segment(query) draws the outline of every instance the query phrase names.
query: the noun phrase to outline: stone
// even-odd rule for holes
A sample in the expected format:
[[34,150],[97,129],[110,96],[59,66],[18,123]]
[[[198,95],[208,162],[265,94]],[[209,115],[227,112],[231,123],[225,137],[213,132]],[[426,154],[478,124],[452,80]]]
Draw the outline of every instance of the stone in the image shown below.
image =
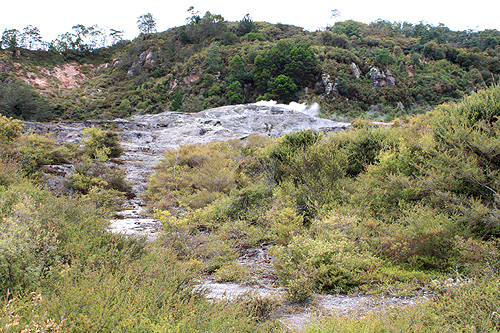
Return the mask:
[[10,63],[6,61],[0,60],[0,73],[7,72],[8,72],[12,70],[11,64]]
[[361,72],[359,68],[356,63],[352,62],[350,66],[353,71],[354,76],[355,74],[356,79],[359,79],[361,75]]
[[385,73],[376,67],[373,67],[370,69],[369,76],[372,83],[372,89],[375,89],[388,85],[394,86],[396,83],[396,81],[391,72],[388,69]]
[[323,74],[321,83],[319,83],[319,86],[323,85],[324,91],[324,95],[326,98],[338,96],[338,79],[336,79],[332,82],[330,78],[330,75],[326,74]]
[[386,81],[389,85],[394,86],[395,86],[396,81],[394,77],[393,77],[391,72],[388,69],[386,72]]

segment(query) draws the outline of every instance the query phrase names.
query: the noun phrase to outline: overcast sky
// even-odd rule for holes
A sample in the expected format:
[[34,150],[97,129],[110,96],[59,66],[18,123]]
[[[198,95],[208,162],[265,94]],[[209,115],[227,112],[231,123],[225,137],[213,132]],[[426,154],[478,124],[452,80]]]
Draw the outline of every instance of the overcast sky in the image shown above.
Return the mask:
[[72,26],[79,24],[90,26],[96,24],[100,27],[106,27],[124,31],[124,39],[134,39],[138,34],[137,19],[141,14],[151,13],[157,22],[157,31],[163,31],[176,26],[184,25],[188,16],[187,9],[192,6],[203,15],[206,11],[221,15],[228,21],[240,21],[248,12],[254,21],[263,21],[296,25],[312,31],[321,29],[334,22],[331,16],[332,9],[338,9],[341,14],[339,21],[351,20],[369,23],[379,19],[417,24],[421,21],[434,25],[442,23],[453,30],[476,30],[493,29],[500,30],[500,1],[494,0],[457,1],[439,0],[399,1],[389,0],[364,0],[360,1],[350,0],[336,1],[318,0],[296,1],[248,0],[244,1],[212,0],[173,1],[165,0],[114,1],[102,0],[90,0],[71,2],[64,0],[32,0],[16,1],[4,1],[1,7],[0,16],[0,34],[6,29],[16,29],[21,30],[28,25],[38,27],[44,40],[49,41],[55,39],[58,35],[71,31]]

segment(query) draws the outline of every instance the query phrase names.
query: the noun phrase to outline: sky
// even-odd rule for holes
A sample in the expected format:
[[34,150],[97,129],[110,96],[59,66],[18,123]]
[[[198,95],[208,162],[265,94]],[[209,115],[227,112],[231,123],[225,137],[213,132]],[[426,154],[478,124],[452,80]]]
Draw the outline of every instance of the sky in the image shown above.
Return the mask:
[[295,25],[311,31],[319,30],[335,23],[331,16],[332,10],[338,9],[341,14],[337,21],[352,20],[368,23],[381,19],[393,22],[409,22],[417,25],[420,21],[436,26],[441,23],[453,30],[478,30],[493,29],[500,30],[500,3],[495,0],[456,1],[442,0],[396,1],[392,0],[350,0],[336,1],[318,0],[296,1],[248,0],[244,1],[212,0],[173,1],[165,0],[114,1],[104,0],[90,0],[71,2],[60,0],[25,0],[21,1],[7,1],[2,4],[0,14],[0,33],[7,29],[17,29],[21,31],[24,27],[31,25],[39,29],[43,40],[49,41],[66,32],[70,32],[73,26],[79,24],[86,26],[98,25],[99,27],[124,31],[124,39],[133,39],[138,35],[137,20],[142,14],[151,13],[156,20],[158,32],[177,26],[184,25],[188,16],[188,8],[192,6],[203,15],[206,11],[223,16],[226,21],[239,21],[248,13],[255,22],[262,21]]

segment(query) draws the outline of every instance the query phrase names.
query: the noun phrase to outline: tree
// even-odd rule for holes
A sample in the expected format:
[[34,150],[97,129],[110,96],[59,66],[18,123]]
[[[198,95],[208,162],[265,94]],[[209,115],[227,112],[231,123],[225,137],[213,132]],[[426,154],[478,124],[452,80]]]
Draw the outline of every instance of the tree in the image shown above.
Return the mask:
[[1,40],[1,46],[8,49],[14,49],[19,46],[20,32],[16,29],[11,29],[7,30],[7,29],[3,32]]
[[123,31],[121,31],[114,29],[110,29],[110,33],[109,34],[112,39],[112,41],[113,45],[118,43],[118,42],[122,41],[123,37]]
[[226,91],[225,96],[230,103],[234,105],[237,104],[242,104],[244,100],[243,97],[243,89],[241,83],[238,81],[233,81],[226,89]]
[[99,29],[97,25],[86,27],[81,24],[79,24],[72,27],[74,31],[73,35],[75,39],[70,43],[72,49],[76,49],[81,51],[94,49],[98,43],[97,39],[102,33],[100,29]]
[[139,31],[140,31],[140,34],[144,34],[155,33],[156,31],[156,21],[150,12],[146,14],[142,15],[139,17],[137,22]]
[[280,75],[284,75],[293,80],[297,87],[304,87],[314,82],[317,71],[316,66],[316,58],[309,45],[302,43],[295,44],[287,40],[280,40],[269,50],[264,52],[256,57],[254,63],[254,74],[258,89],[264,91],[269,79],[278,77]]
[[423,53],[426,58],[433,60],[440,60],[445,58],[445,53],[439,45],[433,40],[425,44],[423,49]]
[[296,99],[296,95],[298,90],[297,86],[291,78],[287,76],[282,74],[268,82],[268,91],[272,97],[277,99],[278,102],[286,103],[287,104]]
[[232,83],[234,80],[239,81],[242,85],[253,82],[252,74],[246,70],[246,62],[244,58],[239,55],[235,55],[229,64],[229,74],[227,80]]
[[184,43],[196,43],[207,42],[208,44],[212,42],[212,38],[215,37],[219,40],[223,39],[223,35],[228,31],[224,18],[218,14],[213,14],[207,11],[203,17],[200,17],[199,12],[194,10],[192,6],[187,10],[191,16],[187,18],[187,25],[181,28],[179,32],[181,41]]
[[29,86],[15,82],[8,84],[0,85],[0,115],[17,118],[22,120],[31,121],[46,121],[52,119],[51,108],[45,99],[44,99],[38,94],[29,88]]
[[63,52],[68,50],[72,48],[74,43],[72,34],[68,32],[67,32],[63,34],[58,36],[59,37],[54,40],[52,40],[49,44],[49,50],[57,52]]
[[201,20],[200,13],[199,11],[195,11],[193,6],[190,6],[187,10],[190,16],[186,19],[188,25],[194,25],[198,23]]
[[220,71],[222,61],[220,53],[220,48],[218,43],[213,43],[209,48],[207,51],[207,55],[205,61],[207,68],[207,72],[210,73],[214,74]]
[[255,23],[251,18],[249,14],[246,14],[243,19],[239,21],[237,31],[238,35],[241,36],[245,35],[250,32],[254,31],[257,27]]
[[39,29],[30,25],[29,25],[23,29],[23,33],[21,35],[21,47],[33,50],[42,46],[42,37],[41,37]]
[[334,19],[334,24],[337,20],[341,15],[341,13],[339,9],[333,9],[335,10],[331,10],[331,19]]
[[388,66],[394,62],[394,59],[390,51],[380,48],[373,48],[372,51],[373,56],[375,59],[375,63],[377,66],[384,67],[384,68]]

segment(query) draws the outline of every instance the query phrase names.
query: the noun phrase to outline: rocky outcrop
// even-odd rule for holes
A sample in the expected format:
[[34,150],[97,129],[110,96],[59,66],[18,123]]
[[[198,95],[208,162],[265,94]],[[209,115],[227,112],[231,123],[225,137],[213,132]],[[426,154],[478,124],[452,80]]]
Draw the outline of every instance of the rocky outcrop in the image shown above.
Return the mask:
[[396,82],[390,71],[388,70],[387,69],[385,73],[376,67],[372,67],[369,73],[369,77],[372,83],[372,89],[375,89],[388,85],[394,86]]
[[350,66],[356,79],[359,79],[361,75],[361,71],[357,65],[356,63],[352,62]]
[[334,98],[339,95],[338,94],[338,79],[335,78],[332,82],[330,75],[326,74],[322,74],[322,81],[317,83],[315,88],[318,90],[323,90],[323,96],[326,98]]
[[154,63],[153,54],[151,50],[147,50],[140,54],[139,59],[139,60],[133,63],[131,67],[127,73],[129,75],[136,75],[141,72],[142,68],[148,65],[153,65]]
[[8,72],[12,70],[12,65],[7,61],[0,60],[0,73]]

